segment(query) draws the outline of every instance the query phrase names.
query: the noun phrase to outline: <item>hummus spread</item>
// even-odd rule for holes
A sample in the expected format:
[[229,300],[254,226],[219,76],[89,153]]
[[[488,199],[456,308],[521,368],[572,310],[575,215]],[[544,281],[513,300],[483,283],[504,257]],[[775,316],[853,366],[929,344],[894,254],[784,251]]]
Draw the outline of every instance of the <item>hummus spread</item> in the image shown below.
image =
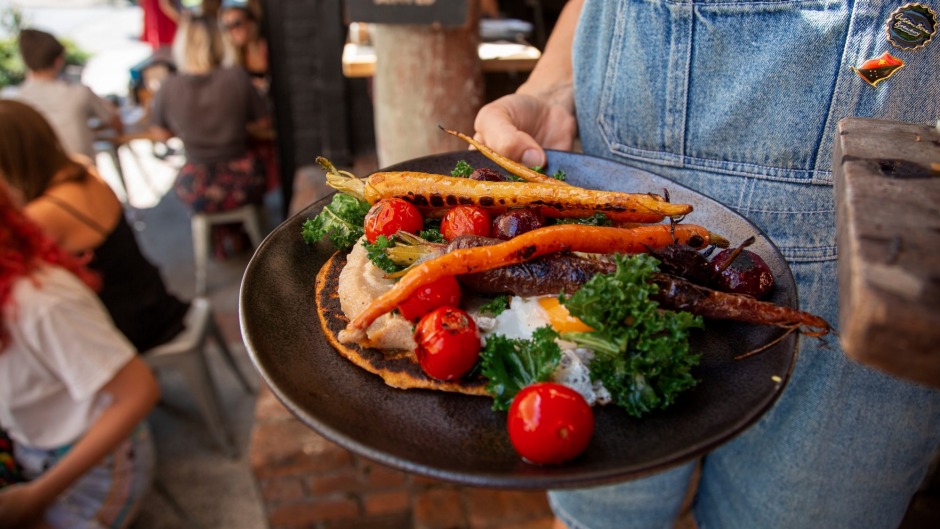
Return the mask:
[[[347,263],[340,274],[337,291],[343,312],[351,320],[364,311],[373,300],[393,287],[396,281],[385,277],[385,273],[377,267],[368,259],[366,250],[359,240],[347,256]],[[367,341],[362,346],[386,350],[401,350],[412,351],[417,347],[413,337],[413,325],[396,313],[388,313],[377,319],[366,331]]]

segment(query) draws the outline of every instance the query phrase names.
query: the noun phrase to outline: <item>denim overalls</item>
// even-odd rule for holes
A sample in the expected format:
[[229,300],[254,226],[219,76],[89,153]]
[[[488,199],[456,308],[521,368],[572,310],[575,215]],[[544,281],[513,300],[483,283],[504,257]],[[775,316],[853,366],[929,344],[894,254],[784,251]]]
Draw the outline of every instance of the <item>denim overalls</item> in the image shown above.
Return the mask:
[[[787,258],[796,279],[802,308],[838,323],[837,254],[831,156],[837,121],[850,115],[932,124],[940,115],[940,35],[919,49],[900,49],[889,43],[885,26],[904,1],[682,0],[586,0],[573,51],[577,115],[584,152],[610,158],[672,179],[729,205],[763,229]],[[802,339],[797,366],[788,387],[774,408],[754,426],[705,458],[694,510],[700,529],[811,528],[896,528],[940,441],[940,391],[910,384],[845,359],[834,336],[826,349],[813,339]],[[553,508],[571,528],[671,527],[694,467],[690,464],[648,478],[607,487],[550,493]],[[886,51],[905,65],[872,87],[855,70]],[[931,0],[919,3],[940,13],[940,1]]]

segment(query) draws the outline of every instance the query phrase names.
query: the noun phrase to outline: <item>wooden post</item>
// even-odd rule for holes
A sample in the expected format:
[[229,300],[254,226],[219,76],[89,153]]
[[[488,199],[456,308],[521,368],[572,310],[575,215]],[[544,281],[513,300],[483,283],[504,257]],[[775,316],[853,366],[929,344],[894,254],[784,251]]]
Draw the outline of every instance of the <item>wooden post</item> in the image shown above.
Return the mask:
[[428,25],[406,25],[376,24],[371,32],[376,54],[376,67],[374,79],[374,112],[377,158],[380,167],[423,156],[466,148],[466,144],[440,130],[438,125],[472,134],[475,115],[482,103],[483,83],[478,50],[478,33],[479,13],[475,2],[471,2],[469,23],[463,27],[445,28]]
[[893,374],[940,388],[940,215],[940,131],[937,127],[862,118],[847,118],[840,121],[834,146],[833,169],[838,208],[838,226],[841,341],[847,356]]

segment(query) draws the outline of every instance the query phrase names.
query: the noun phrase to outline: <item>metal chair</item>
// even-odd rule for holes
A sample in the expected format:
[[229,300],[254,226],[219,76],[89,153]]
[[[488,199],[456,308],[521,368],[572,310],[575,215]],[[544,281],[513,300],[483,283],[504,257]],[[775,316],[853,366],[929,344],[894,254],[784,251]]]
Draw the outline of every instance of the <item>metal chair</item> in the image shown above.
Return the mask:
[[225,427],[217,394],[217,390],[210,373],[206,355],[206,345],[209,337],[214,339],[225,361],[248,393],[254,393],[254,390],[245,376],[239,369],[216,322],[208,299],[199,297],[192,300],[190,308],[185,318],[185,329],[171,341],[144,352],[141,357],[154,369],[169,368],[177,369],[183,376],[197,403],[208,429],[223,452],[236,458],[238,454]]
[[263,205],[246,205],[236,209],[214,213],[197,213],[192,216],[191,225],[194,249],[195,277],[196,277],[195,290],[197,297],[205,294],[207,290],[207,270],[212,241],[211,240],[211,226],[217,224],[226,224],[240,222],[244,227],[255,249],[262,243]]

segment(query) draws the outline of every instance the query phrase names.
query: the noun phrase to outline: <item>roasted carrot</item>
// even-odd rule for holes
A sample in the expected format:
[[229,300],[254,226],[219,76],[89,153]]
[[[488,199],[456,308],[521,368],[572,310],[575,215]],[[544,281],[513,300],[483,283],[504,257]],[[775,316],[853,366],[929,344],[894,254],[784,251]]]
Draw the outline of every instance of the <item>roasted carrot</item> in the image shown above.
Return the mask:
[[395,308],[417,289],[444,276],[452,276],[480,272],[527,261],[537,257],[562,251],[574,251],[588,253],[637,253],[675,243],[687,244],[700,248],[711,244],[712,235],[706,228],[689,224],[644,226],[628,229],[564,224],[545,227],[530,231],[499,244],[455,250],[415,265],[389,291],[374,299],[366,309],[352,320],[339,335],[339,340],[345,343],[358,342],[365,338],[365,330],[379,317]]
[[692,211],[692,205],[669,203],[661,196],[653,194],[639,194],[585,189],[576,187],[523,182],[494,182],[416,172],[375,172],[367,178],[361,179],[345,171],[339,171],[323,158],[317,159],[327,171],[327,183],[335,189],[373,203],[384,198],[399,197],[421,207],[440,207],[462,205],[476,205],[487,208],[499,208],[525,206],[544,206],[561,210],[568,209],[585,209],[617,213],[621,215],[638,214],[642,219],[684,216]]
[[565,186],[569,184],[552,177],[543,174],[498,153],[489,147],[460,132],[446,129],[441,127],[444,132],[457,137],[467,142],[489,159],[512,174],[526,181],[554,185],[561,185]]
[[[444,132],[455,136],[467,142],[495,163],[512,174],[526,181],[555,185],[570,185],[568,183],[543,174],[500,154],[484,144],[462,133],[441,127]],[[597,211],[592,209],[568,209],[560,210],[555,208],[545,207],[541,209],[543,215],[550,218],[582,218],[591,216]],[[645,218],[641,217],[639,213],[630,213],[626,215],[620,215],[616,212],[607,212],[608,217],[614,224],[633,223],[655,223],[659,221],[656,214],[651,214]]]
[[682,310],[711,319],[721,319],[788,328],[800,329],[801,333],[810,336],[821,336],[831,332],[831,326],[826,320],[810,313],[760,300],[747,295],[717,291],[668,274],[656,273],[651,280],[659,286],[657,294],[653,297],[662,307],[674,310]]

